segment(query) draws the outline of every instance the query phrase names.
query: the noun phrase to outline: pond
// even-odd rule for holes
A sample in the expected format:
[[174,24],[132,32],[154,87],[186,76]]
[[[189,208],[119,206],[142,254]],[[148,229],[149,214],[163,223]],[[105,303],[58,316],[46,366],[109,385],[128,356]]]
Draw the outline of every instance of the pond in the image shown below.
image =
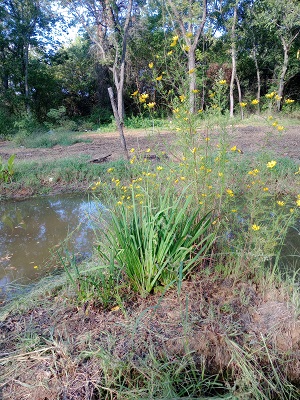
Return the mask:
[[36,281],[57,267],[60,256],[67,252],[71,255],[77,255],[79,261],[91,255],[95,237],[94,228],[100,228],[96,217],[104,207],[95,200],[88,199],[85,195],[60,196],[37,198],[21,201],[1,202],[0,207],[0,290],[2,296],[7,290],[20,285],[27,285]]
[[[95,230],[101,230],[99,215],[104,209],[100,202],[90,199],[83,195],[63,195],[51,197],[37,198],[21,201],[1,202],[0,208],[0,301],[4,298],[7,291],[12,292],[22,286],[27,286],[54,270],[62,267],[58,257],[67,253],[75,256],[78,262],[90,256],[95,242]],[[292,273],[300,268],[300,220],[298,219],[294,227],[290,229],[281,257],[280,264],[283,269]]]

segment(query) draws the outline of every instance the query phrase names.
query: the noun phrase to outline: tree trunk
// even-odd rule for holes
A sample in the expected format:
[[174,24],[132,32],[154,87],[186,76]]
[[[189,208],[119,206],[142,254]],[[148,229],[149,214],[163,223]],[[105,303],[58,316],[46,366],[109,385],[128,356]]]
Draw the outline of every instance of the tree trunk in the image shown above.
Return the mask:
[[231,34],[231,41],[232,39],[231,47],[232,67],[232,71],[230,85],[230,117],[232,118],[234,115],[234,94],[233,96],[234,88],[234,83],[236,76],[236,35],[235,28],[236,30],[237,10],[237,1],[234,8],[233,23],[232,21]]
[[190,112],[191,114],[195,113],[196,105],[196,98],[195,94],[196,86],[196,81],[195,60],[195,51],[191,48],[188,53],[188,60],[189,80],[189,94]]
[[258,114],[260,114],[260,106],[261,88],[261,80],[260,71],[257,59],[256,50],[254,46],[253,51],[253,57],[255,65],[257,78],[257,100],[259,101],[258,106]]
[[281,99],[277,100],[277,111],[280,111],[281,109],[281,100],[283,95],[285,82],[285,78],[288,66],[289,57],[288,53],[289,51],[289,47],[286,43],[284,39],[283,38],[281,39],[282,43],[284,52],[284,59],[282,68],[279,81],[278,91],[278,95],[280,98]]
[[[238,91],[239,103],[243,102],[242,101],[242,95],[240,83],[239,79],[236,73],[235,78],[235,79],[237,86]],[[241,118],[243,121],[244,115],[244,109],[241,105],[240,109],[241,111]]]
[[29,114],[30,114],[29,94],[28,76],[29,64],[29,44],[27,43],[25,43],[24,48],[24,87],[25,101],[25,105],[26,113]]
[[116,123],[119,131],[121,142],[124,152],[125,155],[128,161],[130,159],[127,147],[126,141],[123,130],[123,125],[120,120],[117,107],[115,103],[113,92],[112,88],[110,87],[109,86],[108,91],[109,95]]

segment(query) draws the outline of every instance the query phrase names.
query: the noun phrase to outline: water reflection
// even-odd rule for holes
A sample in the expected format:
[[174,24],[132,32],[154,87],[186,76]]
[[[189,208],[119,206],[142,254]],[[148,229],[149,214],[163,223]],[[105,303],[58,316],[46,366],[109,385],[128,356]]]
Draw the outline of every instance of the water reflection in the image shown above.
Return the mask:
[[94,228],[98,228],[95,217],[103,208],[100,203],[80,196],[60,196],[26,200],[21,202],[1,202],[0,209],[0,290],[4,291],[10,283],[25,284],[37,280],[55,266],[54,257],[61,243],[64,242],[64,246],[69,252],[79,254],[81,258],[90,255],[94,239]]

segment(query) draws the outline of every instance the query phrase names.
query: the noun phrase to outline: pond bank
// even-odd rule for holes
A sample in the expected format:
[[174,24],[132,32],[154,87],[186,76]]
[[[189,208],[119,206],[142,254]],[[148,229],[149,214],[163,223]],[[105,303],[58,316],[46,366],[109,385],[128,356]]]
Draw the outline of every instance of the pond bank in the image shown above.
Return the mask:
[[[2,368],[2,391],[4,398],[23,399],[25,395],[37,400],[43,398],[55,399],[63,396],[74,399],[91,398],[109,398],[112,393],[117,398],[145,398],[142,394],[156,393],[166,399],[176,392],[176,387],[182,387],[183,395],[190,396],[227,395],[226,399],[247,398],[250,386],[251,392],[258,395],[262,385],[269,399],[279,398],[289,391],[295,396],[299,395],[300,375],[298,356],[300,349],[300,322],[296,309],[289,300],[289,287],[275,282],[272,288],[265,278],[260,285],[212,272],[198,270],[189,281],[184,281],[180,292],[176,289],[144,298],[120,288],[121,300],[104,310],[91,300],[79,305],[73,288],[61,287],[62,283],[48,291],[45,283],[43,294],[35,295],[34,302],[29,300],[19,301],[14,310],[3,310],[1,322]],[[188,380],[190,389],[184,389]]]

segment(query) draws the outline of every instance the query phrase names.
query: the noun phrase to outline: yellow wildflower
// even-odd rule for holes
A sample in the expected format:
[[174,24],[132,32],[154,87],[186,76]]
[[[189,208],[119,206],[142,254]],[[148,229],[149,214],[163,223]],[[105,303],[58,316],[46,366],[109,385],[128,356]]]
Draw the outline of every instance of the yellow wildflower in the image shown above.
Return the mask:
[[254,170],[248,172],[249,175],[256,176],[259,172],[259,170],[258,169],[254,169]]
[[147,104],[148,108],[151,109],[155,107],[156,103],[155,102],[151,102]]
[[284,127],[282,125],[278,125],[277,128],[278,131],[280,131],[284,130]]
[[247,102],[241,102],[239,103],[242,108],[246,107],[247,106]]
[[194,89],[193,88],[192,93],[198,93],[200,91],[196,89]]
[[186,45],[184,45],[183,48],[184,51],[188,52],[190,50],[190,46]]
[[269,191],[269,188],[268,187],[264,187],[263,190],[263,191],[267,192],[265,191]]
[[167,52],[168,57],[169,56],[173,54],[173,53],[172,49],[171,51]]
[[300,199],[296,200],[296,204],[299,208],[300,206]]
[[234,146],[229,150],[233,151],[236,151],[237,150],[237,146],[236,145]]
[[290,213],[294,213],[295,211],[295,209],[294,208],[290,208],[289,212],[290,210]]
[[196,70],[197,69],[193,68],[187,72],[190,74],[193,74]]
[[276,92],[272,91],[274,92],[269,93],[265,95],[266,98],[271,99],[276,95]]
[[277,204],[280,206],[284,206],[285,202],[283,201],[277,201]]
[[156,79],[157,81],[161,81],[162,79],[162,75],[158,76]]
[[294,103],[295,100],[291,99],[285,99],[285,104],[290,104]]
[[129,152],[131,153],[135,152],[135,149],[133,148],[131,148]]
[[277,101],[281,100],[282,97],[277,94],[275,96],[275,100],[277,100]]
[[271,169],[276,166],[277,162],[274,160],[271,161],[267,163],[267,168]]
[[224,85],[228,82],[224,79],[225,80],[221,80],[220,79],[219,84]]
[[107,169],[107,172],[109,173],[113,172],[114,168],[111,168]]
[[184,102],[186,98],[186,96],[184,95],[180,95],[179,98],[181,102]]
[[157,166],[157,170],[159,171],[163,170],[163,167],[161,166]]
[[255,99],[251,101],[252,106],[253,105],[257,105],[259,102],[259,100],[257,99]]
[[139,91],[137,90],[130,95],[132,96],[136,96],[137,95]]
[[253,229],[251,230],[258,231],[260,228],[260,226],[255,224],[253,224],[251,228]]
[[145,103],[149,96],[149,94],[145,93],[144,93],[140,95],[139,98],[139,102],[141,103]]
[[152,69],[154,65],[153,62],[150,62],[148,65],[150,69]]
[[231,189],[227,189],[226,191],[229,196],[232,197],[234,196],[234,194],[232,190]]

